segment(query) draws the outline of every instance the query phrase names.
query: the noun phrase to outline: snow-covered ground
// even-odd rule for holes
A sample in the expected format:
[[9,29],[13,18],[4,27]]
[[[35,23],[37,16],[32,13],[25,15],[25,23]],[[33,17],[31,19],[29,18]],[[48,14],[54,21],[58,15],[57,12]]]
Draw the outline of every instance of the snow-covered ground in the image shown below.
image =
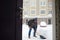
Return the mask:
[[[28,25],[24,24],[22,26],[22,40],[47,40],[52,40],[53,36],[52,33],[53,35],[52,31],[53,33],[52,28],[53,28],[52,25],[47,25],[47,27],[40,27],[38,24],[36,35],[38,37],[34,38],[36,37],[33,37],[33,34],[34,30],[32,28],[31,34],[31,38],[29,39],[28,36],[29,29]],[[42,36],[46,37],[46,39],[42,39],[38,36],[40,35],[44,35]]]

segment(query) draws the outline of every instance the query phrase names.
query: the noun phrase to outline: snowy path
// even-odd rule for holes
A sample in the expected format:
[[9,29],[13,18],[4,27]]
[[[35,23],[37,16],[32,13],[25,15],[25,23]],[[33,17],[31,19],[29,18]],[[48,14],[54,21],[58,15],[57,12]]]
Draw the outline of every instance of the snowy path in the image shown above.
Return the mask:
[[[22,40],[47,40],[52,40],[52,36],[53,38],[52,33],[52,25],[48,25],[47,27],[40,27],[38,24],[36,36],[38,37],[34,38],[36,37],[33,37],[33,34],[34,30],[32,28],[31,37],[30,39],[28,37],[29,28],[28,25],[24,24],[22,26]],[[38,36],[41,35],[42,35],[48,39],[42,39]]]

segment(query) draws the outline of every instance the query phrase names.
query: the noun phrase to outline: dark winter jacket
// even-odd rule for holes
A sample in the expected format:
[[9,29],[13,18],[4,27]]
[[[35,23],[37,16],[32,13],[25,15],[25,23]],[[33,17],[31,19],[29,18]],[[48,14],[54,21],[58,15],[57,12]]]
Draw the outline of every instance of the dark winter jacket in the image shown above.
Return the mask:
[[37,26],[37,22],[33,22],[36,20],[33,19],[28,21],[28,26],[30,27]]
[[33,26],[33,20],[29,20],[28,22],[28,26],[31,27]]

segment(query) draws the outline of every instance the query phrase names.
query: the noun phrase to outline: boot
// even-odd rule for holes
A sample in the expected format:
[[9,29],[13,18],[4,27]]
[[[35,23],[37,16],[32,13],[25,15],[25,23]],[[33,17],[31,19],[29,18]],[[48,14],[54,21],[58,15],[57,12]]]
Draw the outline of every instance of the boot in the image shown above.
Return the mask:
[[28,38],[30,39],[30,35]]

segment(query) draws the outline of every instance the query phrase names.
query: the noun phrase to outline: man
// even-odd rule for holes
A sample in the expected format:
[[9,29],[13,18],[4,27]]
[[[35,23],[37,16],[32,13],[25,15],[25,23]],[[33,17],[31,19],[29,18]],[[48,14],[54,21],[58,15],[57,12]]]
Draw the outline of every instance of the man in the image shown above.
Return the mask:
[[29,29],[30,27],[28,37],[30,38],[32,27],[34,30],[33,36],[36,37],[35,32],[36,34],[37,24],[37,18],[36,20],[32,19],[33,20],[29,20],[28,23]]
[[[30,27],[28,37],[30,38],[32,27],[34,30],[33,36],[36,37],[36,33],[37,27],[37,18],[30,20],[28,22],[29,29]],[[44,36],[40,35],[39,35],[41,39],[46,39]]]

